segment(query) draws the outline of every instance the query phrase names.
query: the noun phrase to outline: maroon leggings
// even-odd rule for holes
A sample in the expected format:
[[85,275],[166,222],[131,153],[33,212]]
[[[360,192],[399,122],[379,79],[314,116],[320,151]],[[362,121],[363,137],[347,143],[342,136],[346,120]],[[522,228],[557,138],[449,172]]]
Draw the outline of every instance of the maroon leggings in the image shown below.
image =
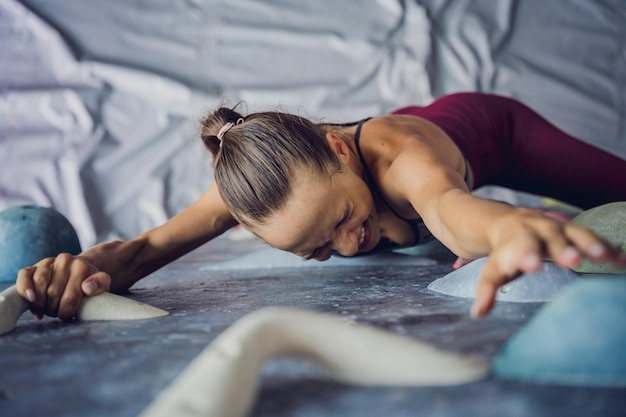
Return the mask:
[[491,94],[477,93],[457,93],[441,97],[431,104],[423,107],[413,106],[398,109],[392,114],[405,114],[418,116],[427,119],[442,128],[458,146],[469,163],[475,176],[474,187],[490,184],[554,198],[585,209],[614,201],[626,201],[626,161],[618,157],[587,144],[563,132],[526,106],[512,99]]

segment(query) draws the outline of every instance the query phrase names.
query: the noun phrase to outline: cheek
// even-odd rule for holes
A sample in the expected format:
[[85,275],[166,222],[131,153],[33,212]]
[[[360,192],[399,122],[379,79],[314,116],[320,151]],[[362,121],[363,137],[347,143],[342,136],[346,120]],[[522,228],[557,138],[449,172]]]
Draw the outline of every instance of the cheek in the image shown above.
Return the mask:
[[361,206],[363,211],[368,214],[368,217],[372,217],[376,218],[376,212],[373,199],[372,194],[368,186],[364,183],[362,187],[359,190],[359,198],[358,200]]

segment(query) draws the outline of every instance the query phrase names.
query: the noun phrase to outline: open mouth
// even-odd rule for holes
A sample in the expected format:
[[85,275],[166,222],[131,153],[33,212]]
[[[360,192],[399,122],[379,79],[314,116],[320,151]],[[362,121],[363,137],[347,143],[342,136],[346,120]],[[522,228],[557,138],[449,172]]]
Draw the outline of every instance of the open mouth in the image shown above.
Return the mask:
[[361,228],[360,234],[359,237],[359,245],[358,250],[360,251],[364,249],[368,244],[370,240],[370,229],[367,224],[367,222],[364,222]]

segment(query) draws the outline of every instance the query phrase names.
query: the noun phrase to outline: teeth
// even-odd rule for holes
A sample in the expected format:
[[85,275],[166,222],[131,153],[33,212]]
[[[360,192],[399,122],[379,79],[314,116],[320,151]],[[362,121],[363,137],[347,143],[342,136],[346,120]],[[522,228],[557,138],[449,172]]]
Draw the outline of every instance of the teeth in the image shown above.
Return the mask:
[[359,240],[359,246],[361,246],[364,241],[365,237],[365,226],[362,226],[360,233]]

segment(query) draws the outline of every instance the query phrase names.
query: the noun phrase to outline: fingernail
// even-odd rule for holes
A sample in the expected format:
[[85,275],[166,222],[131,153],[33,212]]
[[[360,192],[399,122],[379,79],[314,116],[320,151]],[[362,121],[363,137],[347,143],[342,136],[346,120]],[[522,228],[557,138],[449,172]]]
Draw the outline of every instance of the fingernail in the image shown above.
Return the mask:
[[90,282],[83,283],[82,288],[85,294],[89,295],[95,291],[96,291],[98,287],[96,283],[93,281],[88,281]]
[[482,303],[482,299],[483,298],[477,297],[474,301],[471,307],[470,312],[470,316],[472,319],[476,319],[481,317],[480,312],[480,307]]
[[589,248],[589,254],[594,257],[599,257],[603,256],[605,252],[604,249],[603,245],[596,243]]
[[541,263],[539,256],[535,254],[531,254],[526,257],[525,262],[527,268],[533,269],[537,269],[540,267]]
[[39,313],[32,313],[33,317],[38,321],[41,321],[43,318],[43,316]]
[[470,310],[470,317],[473,319],[475,319],[479,317],[478,315],[478,311],[479,307],[477,303],[475,302],[474,302]]
[[579,253],[577,249],[573,247],[569,246],[564,249],[561,256],[566,262],[575,260],[579,255]]
[[31,289],[27,289],[25,292],[26,296],[28,301],[32,303],[33,302],[37,299],[36,298],[34,291]]

